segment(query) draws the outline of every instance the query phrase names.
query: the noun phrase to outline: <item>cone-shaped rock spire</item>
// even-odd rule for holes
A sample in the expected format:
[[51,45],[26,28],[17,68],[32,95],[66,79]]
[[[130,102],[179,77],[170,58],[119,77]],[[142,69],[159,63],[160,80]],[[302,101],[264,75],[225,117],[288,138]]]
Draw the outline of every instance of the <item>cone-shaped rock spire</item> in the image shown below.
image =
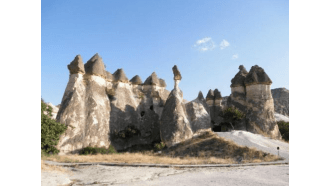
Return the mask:
[[248,73],[243,65],[241,65],[240,64],[239,69],[240,70],[231,81],[232,85],[231,83],[231,87],[242,86],[244,86],[244,81]]
[[84,65],[86,73],[87,74],[94,75],[98,75],[101,76],[106,77],[105,66],[101,57],[100,57],[97,52],[91,59],[87,61],[88,62]]
[[211,88],[208,92],[207,97],[206,95],[206,100],[214,100],[214,93],[212,89]]
[[116,69],[118,70],[113,73],[113,74],[115,81],[116,82],[120,81],[121,82],[127,83],[128,82],[128,78],[126,76],[125,71],[124,73],[123,69]]
[[174,75],[174,80],[181,80],[182,78],[181,74],[176,65],[175,64],[173,68],[172,68]]
[[106,79],[112,81],[114,81],[114,77],[113,76],[110,72],[106,71]]
[[269,85],[273,83],[272,82],[271,80],[265,72],[263,68],[262,68],[257,65],[253,66],[252,66],[244,81],[245,85],[258,84],[265,84]]
[[155,85],[160,86],[159,80],[156,73],[154,72],[145,80],[144,85]]
[[137,75],[133,77],[130,81],[133,85],[141,85],[142,83],[142,82],[141,78]]
[[85,73],[84,65],[82,59],[83,58],[79,55],[77,55],[74,59],[68,66],[68,68],[70,72],[70,74]]
[[167,86],[165,80],[160,78],[159,80],[160,86],[161,87],[166,87]]
[[217,100],[222,99],[221,92],[217,89],[215,89],[214,92],[214,99]]
[[203,94],[200,90],[197,98],[200,100],[204,99],[204,98]]

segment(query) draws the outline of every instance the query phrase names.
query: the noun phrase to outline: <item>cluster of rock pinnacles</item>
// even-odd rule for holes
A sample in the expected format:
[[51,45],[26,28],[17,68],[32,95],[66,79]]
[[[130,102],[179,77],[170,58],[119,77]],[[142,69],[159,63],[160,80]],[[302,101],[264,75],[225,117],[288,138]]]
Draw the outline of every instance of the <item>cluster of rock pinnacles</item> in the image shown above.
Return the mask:
[[206,99],[200,91],[196,99],[186,103],[183,98],[183,93],[178,86],[182,78],[177,66],[172,67],[175,85],[171,92],[167,90],[165,80],[158,78],[154,71],[143,83],[138,75],[134,76],[131,80],[127,78],[123,69],[119,69],[112,74],[105,70],[105,66],[100,56],[96,54],[84,64],[80,55],[76,56],[68,66],[70,73],[69,81],[66,88],[56,120],[68,126],[66,132],[61,136],[57,147],[61,154],[76,153],[85,147],[109,147],[110,143],[116,150],[123,150],[136,145],[146,145],[162,141],[169,147],[188,139],[201,132],[218,126],[223,120],[220,113],[229,106],[234,106],[246,114],[245,119],[236,124],[234,128],[222,128],[222,130],[244,130],[256,133],[266,133],[275,138],[281,138],[274,116],[274,106],[270,86],[272,82],[263,69],[254,65],[249,72],[241,65],[240,70],[232,80],[231,89],[231,95],[223,106],[221,94],[217,89],[208,91]]

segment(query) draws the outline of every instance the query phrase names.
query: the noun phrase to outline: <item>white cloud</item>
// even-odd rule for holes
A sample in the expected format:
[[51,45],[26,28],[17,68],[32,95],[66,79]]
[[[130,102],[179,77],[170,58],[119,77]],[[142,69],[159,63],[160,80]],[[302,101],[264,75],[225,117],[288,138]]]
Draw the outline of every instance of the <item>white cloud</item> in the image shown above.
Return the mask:
[[238,54],[234,54],[232,57],[233,61],[234,60],[238,58]]
[[195,45],[193,47],[197,48],[200,51],[204,51],[211,50],[215,48],[215,45],[212,39],[213,38],[207,37],[204,38],[196,41]]
[[229,46],[230,44],[228,41],[224,40],[220,43],[220,49],[222,50]]

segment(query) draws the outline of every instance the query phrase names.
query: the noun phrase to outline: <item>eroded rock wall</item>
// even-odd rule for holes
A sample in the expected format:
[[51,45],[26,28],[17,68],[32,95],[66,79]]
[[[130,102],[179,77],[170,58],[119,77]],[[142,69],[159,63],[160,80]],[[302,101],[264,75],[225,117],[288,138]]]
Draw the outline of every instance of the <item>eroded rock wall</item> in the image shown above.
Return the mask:
[[274,104],[275,112],[276,112],[285,116],[289,116],[289,90],[285,88],[276,88],[271,90],[272,96],[274,100]]

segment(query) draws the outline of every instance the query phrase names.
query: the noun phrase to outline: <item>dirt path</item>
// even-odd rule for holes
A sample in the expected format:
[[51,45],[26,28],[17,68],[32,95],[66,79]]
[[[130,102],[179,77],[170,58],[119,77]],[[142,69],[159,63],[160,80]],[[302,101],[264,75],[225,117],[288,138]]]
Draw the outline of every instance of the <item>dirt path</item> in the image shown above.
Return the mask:
[[81,185],[91,185],[95,186],[108,185],[184,185],[190,186],[207,185],[249,185],[253,186],[264,185],[289,185],[289,165],[283,165],[261,166],[237,167],[207,168],[198,168],[194,169],[186,168],[181,169],[177,168],[163,168],[141,167],[118,167],[94,165],[96,166],[82,166],[74,168],[66,168],[72,171],[71,175],[68,174],[42,173],[42,185],[64,185],[64,184],[76,186]]

